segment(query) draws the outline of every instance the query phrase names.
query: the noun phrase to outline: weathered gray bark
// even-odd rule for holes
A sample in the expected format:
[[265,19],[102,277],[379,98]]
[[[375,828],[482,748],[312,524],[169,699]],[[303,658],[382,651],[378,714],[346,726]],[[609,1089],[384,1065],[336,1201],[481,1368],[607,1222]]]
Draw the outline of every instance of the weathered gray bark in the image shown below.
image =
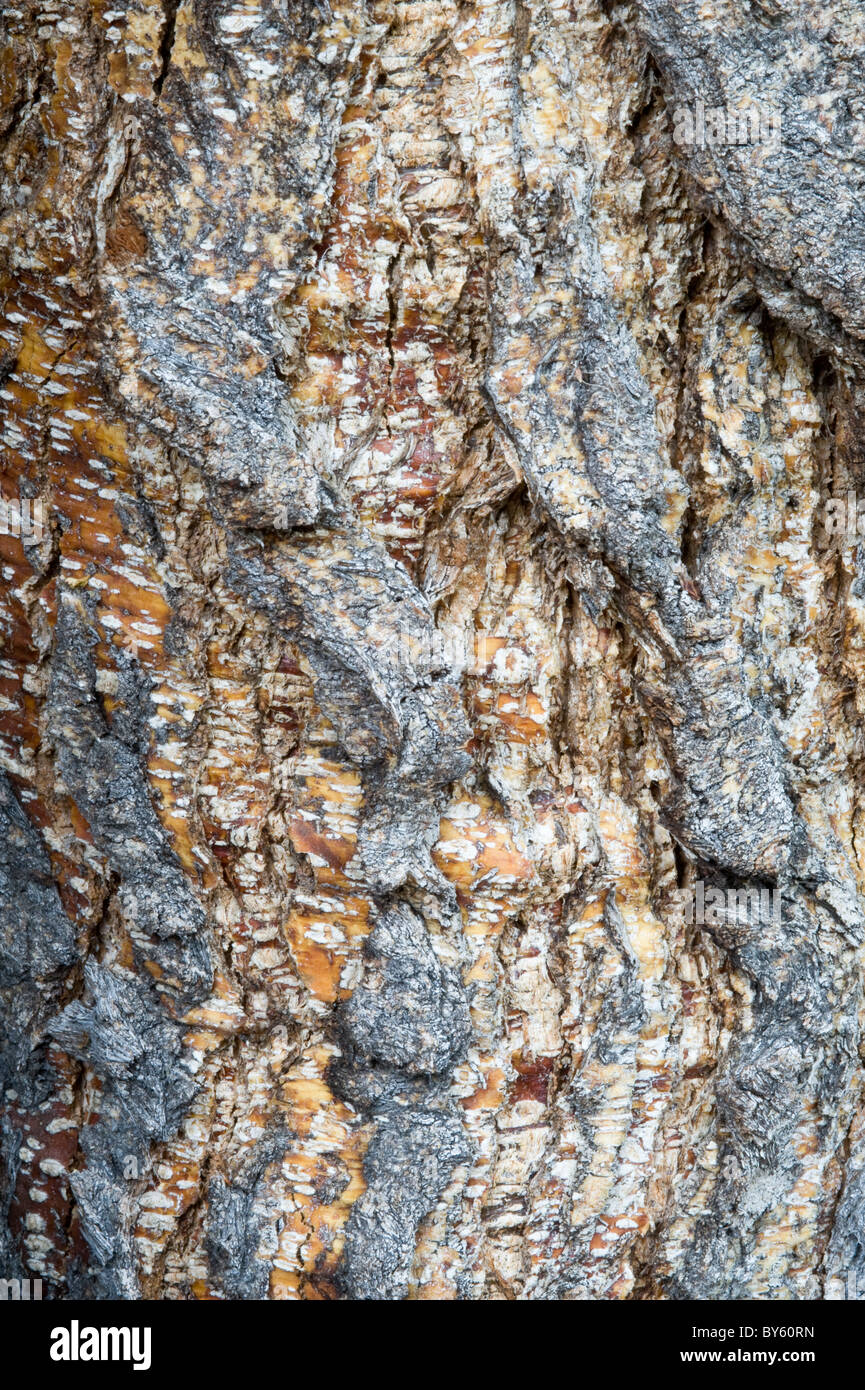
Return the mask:
[[0,1276],[38,1274],[58,1297],[397,1298],[831,1298],[865,1283],[865,1135],[860,1038],[863,972],[863,551],[855,525],[865,388],[865,24],[852,2],[505,0],[119,0],[114,8],[20,0],[2,16],[2,495],[44,500],[44,535],[3,535],[0,850],[3,1129]]

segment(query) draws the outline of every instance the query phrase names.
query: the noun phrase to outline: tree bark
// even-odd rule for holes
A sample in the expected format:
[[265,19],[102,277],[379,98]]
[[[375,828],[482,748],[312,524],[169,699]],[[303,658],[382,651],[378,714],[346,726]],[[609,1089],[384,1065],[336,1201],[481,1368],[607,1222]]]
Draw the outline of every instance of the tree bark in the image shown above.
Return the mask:
[[54,1298],[427,1299],[832,1299],[865,1284],[865,1113],[862,1070],[865,549],[858,536],[857,489],[865,493],[865,27],[846,0],[536,0],[67,0],[18,0],[3,12],[0,383],[3,493],[0,850],[3,1123],[0,1276],[40,1276]]

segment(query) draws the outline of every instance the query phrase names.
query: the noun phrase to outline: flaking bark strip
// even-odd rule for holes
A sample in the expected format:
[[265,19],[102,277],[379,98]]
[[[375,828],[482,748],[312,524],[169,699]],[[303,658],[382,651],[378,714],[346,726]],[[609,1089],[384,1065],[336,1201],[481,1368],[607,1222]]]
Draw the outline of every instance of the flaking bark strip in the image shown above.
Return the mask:
[[331,1069],[332,1082],[341,1096],[372,1118],[375,1127],[364,1158],[365,1192],[351,1209],[340,1275],[345,1294],[358,1299],[399,1299],[405,1296],[419,1223],[435,1205],[458,1165],[469,1162],[472,1151],[458,1112],[445,1095],[453,1066],[464,1057],[472,1032],[465,988],[455,972],[440,965],[421,915],[398,899],[383,909],[368,942],[368,966],[363,980],[337,1014],[342,1057]]
[[168,1019],[153,986],[134,978],[125,978],[90,959],[85,966],[85,1002],[73,1001],[49,1026],[50,1033],[67,1052],[87,1063],[104,1086],[97,1120],[87,1126],[80,1139],[85,1166],[68,1175],[91,1254],[95,1291],[102,1298],[134,1298],[140,1296],[132,1234],[137,1201],[136,1185],[129,1181],[129,1161],[134,1160],[142,1170],[153,1143],[174,1137],[197,1089],[183,1044],[183,1027]]
[[147,741],[148,685],[131,664],[120,667],[119,710],[109,729],[96,688],[96,668],[91,651],[97,633],[74,593],[63,595],[55,631],[56,661],[47,701],[48,726],[57,750],[57,765],[64,782],[89,823],[97,847],[105,857],[108,871],[119,875],[118,898],[135,931],[138,958],[155,960],[162,976],[158,987],[174,998],[181,1012],[206,996],[213,974],[205,932],[207,915],[168,840],[152,806],[142,766]]

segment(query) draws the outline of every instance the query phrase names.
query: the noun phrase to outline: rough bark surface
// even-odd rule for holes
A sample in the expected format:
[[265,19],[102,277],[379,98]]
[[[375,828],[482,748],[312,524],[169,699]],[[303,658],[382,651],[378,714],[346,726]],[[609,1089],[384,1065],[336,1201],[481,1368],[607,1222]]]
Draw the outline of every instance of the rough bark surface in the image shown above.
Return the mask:
[[[865,856],[865,542],[849,527],[826,543],[827,504],[865,486],[865,11],[848,0],[63,0],[6,0],[0,43],[0,482],[4,499],[44,499],[44,533],[0,536],[0,1086],[0,1277],[38,1275],[54,1298],[489,1299],[831,1298],[865,1283],[865,1104],[862,1035]],[[777,140],[679,144],[675,112],[697,106],[772,111]],[[760,906],[699,921],[682,906],[700,885]]]

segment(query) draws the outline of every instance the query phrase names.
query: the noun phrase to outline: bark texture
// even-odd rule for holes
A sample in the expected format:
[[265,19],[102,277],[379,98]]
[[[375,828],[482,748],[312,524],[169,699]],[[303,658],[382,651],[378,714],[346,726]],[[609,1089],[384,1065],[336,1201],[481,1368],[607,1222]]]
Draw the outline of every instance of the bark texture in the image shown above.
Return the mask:
[[[865,864],[865,540],[825,529],[828,504],[865,488],[865,11],[852,0],[63,0],[7,0],[0,46],[0,395],[3,498],[45,500],[43,535],[0,536],[0,947],[2,1131],[0,1277],[37,1275],[56,1298],[489,1299],[831,1298],[865,1283],[865,1102],[861,1043]],[[676,111],[698,107],[772,113],[777,140],[676,142]],[[749,898],[701,922],[682,905],[713,890]]]

